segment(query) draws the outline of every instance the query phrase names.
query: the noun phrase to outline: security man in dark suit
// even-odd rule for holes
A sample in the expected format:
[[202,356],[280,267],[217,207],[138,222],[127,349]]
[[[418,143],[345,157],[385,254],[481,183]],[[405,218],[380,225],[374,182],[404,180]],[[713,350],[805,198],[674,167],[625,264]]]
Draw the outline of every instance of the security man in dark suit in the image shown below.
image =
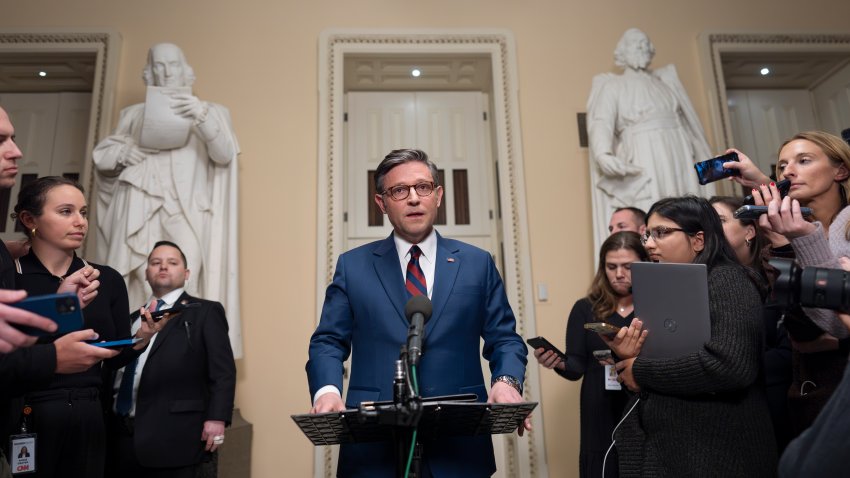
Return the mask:
[[146,277],[153,291],[149,306],[132,315],[134,329],[139,327],[141,313],[150,322],[152,311],[190,305],[180,312],[167,315],[155,325],[156,333],[147,349],[139,358],[138,363],[128,365],[118,372],[113,381],[110,431],[114,435],[109,442],[113,449],[109,454],[107,476],[193,478],[197,467],[224,442],[225,428],[230,422],[234,403],[236,372],[225,313],[220,303],[188,296],[183,289],[189,274],[184,254],[176,244],[166,241],[157,242],[148,258]]

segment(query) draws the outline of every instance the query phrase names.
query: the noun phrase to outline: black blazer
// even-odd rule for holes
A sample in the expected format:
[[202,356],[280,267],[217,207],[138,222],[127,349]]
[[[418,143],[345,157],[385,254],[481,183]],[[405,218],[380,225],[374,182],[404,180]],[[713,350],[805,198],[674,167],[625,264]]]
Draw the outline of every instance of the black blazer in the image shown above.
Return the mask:
[[201,307],[187,309],[169,321],[156,337],[143,369],[139,385],[136,406],[134,442],[136,456],[140,464],[147,467],[179,467],[199,463],[203,458],[205,442],[201,441],[204,420],[220,420],[229,425],[234,404],[236,373],[235,364],[228,334],[228,327],[224,310],[220,303],[196,298],[183,293],[176,303],[199,302]]

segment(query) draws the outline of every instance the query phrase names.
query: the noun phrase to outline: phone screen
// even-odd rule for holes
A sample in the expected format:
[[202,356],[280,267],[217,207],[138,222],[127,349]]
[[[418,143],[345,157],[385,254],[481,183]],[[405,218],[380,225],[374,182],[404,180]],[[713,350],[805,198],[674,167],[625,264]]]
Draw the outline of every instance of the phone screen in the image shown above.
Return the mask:
[[724,163],[732,161],[739,161],[737,153],[733,152],[728,154],[697,163],[694,165],[700,185],[704,185],[717,180],[732,176],[740,176],[740,171],[733,169],[727,169],[723,167]]
[[131,346],[142,340],[141,338],[130,338],[112,341],[98,342],[92,342],[88,344],[98,347],[107,348],[120,348],[124,347]]

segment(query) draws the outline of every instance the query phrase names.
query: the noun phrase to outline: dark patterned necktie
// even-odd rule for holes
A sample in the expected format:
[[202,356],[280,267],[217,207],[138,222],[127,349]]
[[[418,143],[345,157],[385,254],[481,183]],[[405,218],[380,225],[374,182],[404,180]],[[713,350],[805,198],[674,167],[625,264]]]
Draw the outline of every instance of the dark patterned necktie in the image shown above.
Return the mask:
[[[138,357],[125,366],[116,401],[116,413],[120,416],[128,416],[133,404],[133,385],[137,364],[138,366]],[[158,299],[154,304],[153,300],[149,306],[149,310],[155,311],[160,309],[164,304],[163,299]]]
[[427,285],[425,277],[419,261],[422,252],[418,246],[415,245],[410,248],[410,259],[407,266],[406,279],[405,285],[407,290],[411,297],[422,295],[427,297]]

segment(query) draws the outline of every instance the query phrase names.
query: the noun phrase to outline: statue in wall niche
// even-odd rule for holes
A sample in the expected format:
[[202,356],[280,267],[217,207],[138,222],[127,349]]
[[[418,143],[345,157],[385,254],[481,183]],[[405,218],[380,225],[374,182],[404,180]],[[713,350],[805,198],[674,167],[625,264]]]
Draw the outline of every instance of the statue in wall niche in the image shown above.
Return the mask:
[[615,64],[625,69],[622,75],[606,73],[594,77],[588,104],[587,124],[589,144],[595,251],[609,234],[607,229],[610,217],[617,207],[637,207],[645,211],[657,200],[664,197],[691,194],[708,197],[714,194],[714,185],[699,186],[693,164],[712,157],[698,118],[672,64],[652,71],[648,68],[656,50],[647,35],[639,29],[631,28],[624,33],[614,52]]
[[137,308],[149,300],[150,290],[145,283],[147,256],[157,241],[166,240],[176,243],[185,252],[187,265],[192,272],[185,288],[189,294],[223,303],[227,311],[232,345],[236,358],[241,356],[241,329],[239,319],[237,236],[237,160],[239,148],[227,107],[201,100],[191,92],[195,76],[181,49],[174,44],[160,43],[150,48],[142,76],[147,86],[145,103],[132,105],[122,110],[116,131],[98,144],[93,153],[97,177],[97,255],[100,261],[118,270],[126,280],[131,307]]

